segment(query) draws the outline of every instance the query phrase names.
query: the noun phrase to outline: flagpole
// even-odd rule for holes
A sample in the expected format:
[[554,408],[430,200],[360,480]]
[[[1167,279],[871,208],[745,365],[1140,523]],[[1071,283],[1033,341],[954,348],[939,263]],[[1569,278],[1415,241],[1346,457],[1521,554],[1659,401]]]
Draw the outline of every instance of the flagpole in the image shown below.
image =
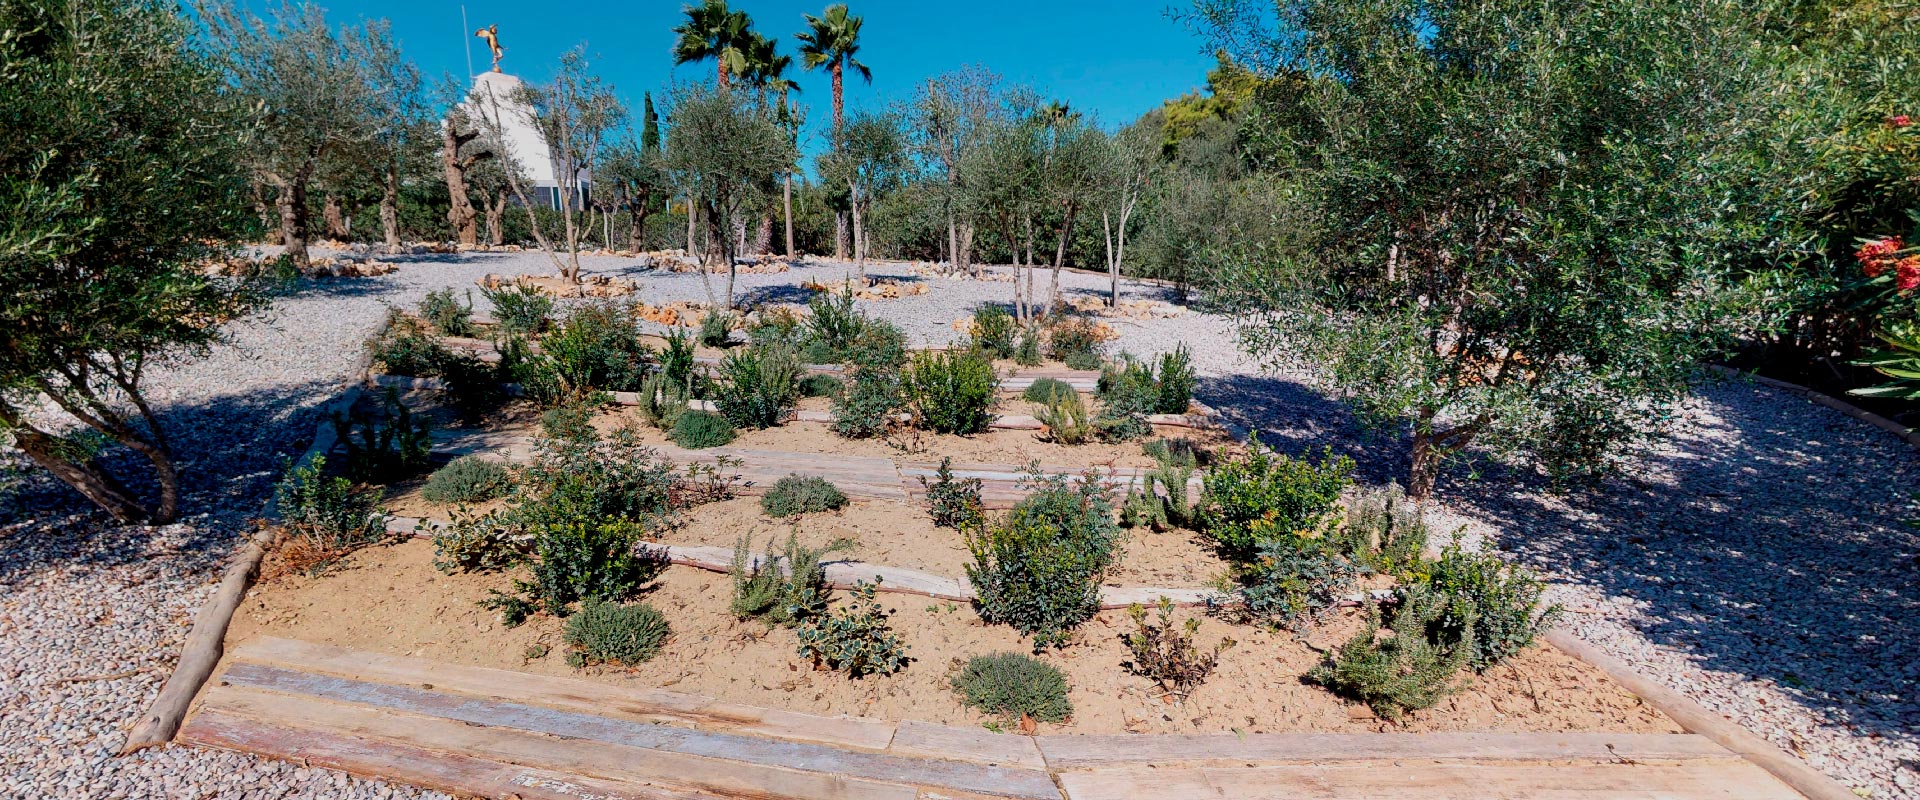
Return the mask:
[[460,5],[462,20],[463,49],[466,53],[469,81],[474,75],[473,71],[471,48],[471,36],[468,30],[468,21],[464,6],[464,4]]

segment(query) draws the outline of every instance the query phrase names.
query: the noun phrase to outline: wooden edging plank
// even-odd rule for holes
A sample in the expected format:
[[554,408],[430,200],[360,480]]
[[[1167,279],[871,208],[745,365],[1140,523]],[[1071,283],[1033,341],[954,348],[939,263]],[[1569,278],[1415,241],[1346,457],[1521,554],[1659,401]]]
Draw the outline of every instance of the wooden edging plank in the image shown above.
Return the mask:
[[731,770],[779,770],[887,785],[942,787],[1023,800],[1057,800],[1059,793],[1045,772],[950,760],[918,758],[843,750],[835,747],[649,724],[508,702],[463,697],[409,687],[358,681],[245,663],[229,666],[222,683],[254,690],[370,707],[427,718],[566,738],[571,742],[590,742],[632,750],[725,762]]
[[461,796],[474,795],[521,798],[525,800],[581,800],[584,796],[609,800],[724,800],[719,795],[630,782],[617,782],[541,770],[460,754],[423,749],[398,741],[344,735],[301,725],[301,720],[261,721],[216,710],[201,710],[183,728],[180,739],[196,745],[265,756],[379,779],[400,781]]
[[1797,800],[1792,791],[1756,766],[1743,762],[1685,762],[1677,764],[1443,764],[1398,761],[1365,763],[1247,767],[1147,768],[1106,769],[1062,774],[1059,782],[1071,800],[1158,800],[1214,798],[1225,800],[1484,800],[1495,798],[1555,798],[1559,800],[1619,800],[1626,798],[1705,800]]
[[894,737],[894,722],[844,716],[830,717],[725,703],[712,698],[658,689],[621,686],[356,650],[274,637],[259,637],[235,648],[230,661],[289,669],[365,682],[430,687],[435,691],[486,699],[497,699],[655,724],[675,724],[874,751],[884,751]]
[[1644,675],[1563,628],[1554,628],[1543,634],[1542,639],[1566,653],[1597,668],[1675,721],[1685,729],[1710,739],[1766,771],[1810,800],[1858,800],[1858,796],[1835,780],[1742,727]]
[[1435,732],[1431,733],[1315,733],[1148,735],[1050,735],[1033,737],[1048,766],[1056,770],[1080,770],[1126,766],[1241,766],[1413,759],[1463,762],[1647,763],[1707,760],[1739,761],[1737,754],[1695,734]]
[[685,791],[717,793],[725,797],[788,797],[806,800],[915,800],[917,792],[910,786],[800,770],[794,770],[608,742],[591,738],[556,735],[359,704],[339,702],[319,697],[221,685],[208,689],[200,714],[211,712],[276,724],[297,721],[298,726],[354,738],[403,743],[417,748],[512,764],[558,774],[620,782],[660,785]]

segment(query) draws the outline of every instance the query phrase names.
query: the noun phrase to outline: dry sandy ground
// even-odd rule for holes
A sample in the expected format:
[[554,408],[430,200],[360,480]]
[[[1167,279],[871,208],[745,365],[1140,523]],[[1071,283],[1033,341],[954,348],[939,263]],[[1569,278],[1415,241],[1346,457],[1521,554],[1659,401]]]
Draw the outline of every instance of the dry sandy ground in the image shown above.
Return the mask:
[[[1006,626],[987,626],[967,607],[901,595],[880,595],[915,662],[899,674],[851,680],[833,672],[814,672],[798,654],[794,632],[732,617],[727,609],[730,587],[727,575],[671,566],[642,598],[665,613],[675,631],[661,656],[639,667],[574,670],[565,664],[560,620],[541,616],[513,629],[476,603],[492,589],[508,589],[512,575],[444,575],[433,569],[431,543],[414,540],[360,550],[318,579],[296,574],[265,580],[251,592],[228,635],[229,644],[267,634],[467,664],[637,686],[657,686],[734,701],[799,711],[971,725],[989,721],[957,702],[948,677],[970,655],[1029,649],[1021,636]],[[1067,673],[1076,713],[1070,723],[1046,729],[1070,733],[1347,731],[1396,729],[1299,680],[1321,657],[1291,635],[1204,619],[1195,642],[1208,647],[1223,638],[1237,639],[1212,677],[1182,704],[1165,699],[1149,680],[1128,674],[1123,636],[1132,629],[1125,611],[1105,611],[1081,629],[1074,645],[1041,657]],[[1590,731],[1679,732],[1679,727],[1592,668],[1550,648],[1538,647],[1470,681],[1460,693],[1400,723],[1400,730]],[[1350,611],[1312,634],[1314,647],[1336,644],[1358,627],[1358,612]]]

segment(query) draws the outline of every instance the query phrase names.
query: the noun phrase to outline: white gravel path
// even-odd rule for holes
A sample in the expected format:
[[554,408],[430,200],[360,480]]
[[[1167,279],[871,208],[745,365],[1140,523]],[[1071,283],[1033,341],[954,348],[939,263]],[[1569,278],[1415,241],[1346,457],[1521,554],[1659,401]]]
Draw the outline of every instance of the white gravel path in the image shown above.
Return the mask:
[[[1674,423],[1674,437],[1627,478],[1593,494],[1558,496],[1542,492],[1533,476],[1499,473],[1443,485],[1447,509],[1475,540],[1491,541],[1565,582],[1559,593],[1579,634],[1875,797],[1920,800],[1919,610],[1920,534],[1899,525],[1907,491],[1920,484],[1920,456],[1891,436],[1812,404],[1762,387],[1736,383],[1703,388]],[[313,284],[280,302],[270,317],[234,326],[235,342],[204,361],[164,370],[151,385],[190,468],[190,519],[164,529],[111,528],[44,479],[32,480],[0,501],[0,796],[72,798],[394,798],[442,796],[249,757],[168,747],[121,760],[108,756],[122,728],[156,693],[196,610],[217,578],[218,564],[262,507],[284,458],[298,453],[312,429],[313,409],[330,397],[357,361],[360,344],[392,304],[407,305],[440,286],[467,287],[484,272],[546,272],[538,253],[400,258],[402,271],[382,278]],[[1404,463],[1404,442],[1360,436],[1341,406],[1290,380],[1261,375],[1235,346],[1232,325],[1216,316],[1190,314],[1170,320],[1116,321],[1121,347],[1145,356],[1185,342],[1195,353],[1203,400],[1262,428],[1269,443],[1295,450],[1326,443],[1355,456],[1368,480],[1385,481]],[[982,302],[1006,302],[1009,283],[932,279],[932,294],[861,304],[868,313],[894,320],[922,345],[949,342],[952,322]],[[638,278],[646,302],[706,299],[699,276],[637,269],[632,259],[589,257],[588,271]],[[802,301],[801,279],[837,279],[844,268],[820,265],[772,275],[740,275],[740,292],[756,298]],[[1068,273],[1068,291],[1103,292],[1105,277]],[[1122,283],[1127,297],[1166,297],[1161,287]],[[872,265],[875,275],[920,279],[898,265]],[[139,669],[126,677],[64,683]]]

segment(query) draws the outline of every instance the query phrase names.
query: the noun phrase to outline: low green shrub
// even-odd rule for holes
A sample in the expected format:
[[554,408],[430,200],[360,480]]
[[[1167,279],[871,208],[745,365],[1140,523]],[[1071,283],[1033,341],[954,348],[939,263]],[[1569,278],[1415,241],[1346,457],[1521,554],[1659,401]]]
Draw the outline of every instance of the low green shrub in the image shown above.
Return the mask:
[[380,335],[369,342],[367,346],[372,364],[385,374],[420,378],[440,376],[443,366],[455,356],[435,337],[420,327],[418,323],[393,309],[390,313],[387,325]]
[[1097,385],[1097,395],[1105,408],[1117,413],[1152,413],[1159,392],[1158,383],[1150,366],[1127,353],[1122,353],[1115,363],[1103,365]]
[[843,672],[855,678],[868,674],[891,674],[905,668],[909,662],[908,647],[891,630],[886,612],[875,598],[879,577],[873,583],[857,582],[849,598],[840,605],[805,620],[798,634],[800,655],[810,660],[817,669],[822,667]]
[[442,504],[483,502],[504,496],[512,487],[511,472],[498,462],[473,456],[467,456],[456,459],[431,474],[422,488],[422,497],[428,501]]
[[1191,449],[1177,450],[1165,440],[1155,440],[1142,449],[1156,460],[1155,467],[1143,474],[1131,489],[1122,506],[1121,523],[1126,527],[1146,527],[1159,531],[1193,524],[1194,512],[1189,492],[1189,484],[1197,468],[1197,461]]
[[705,346],[715,348],[726,348],[731,342],[731,333],[736,317],[729,311],[711,311],[703,316],[699,329],[699,343]]
[[822,560],[827,554],[851,550],[853,542],[847,539],[836,540],[823,548],[809,548],[800,543],[796,532],[791,532],[783,552],[761,554],[754,550],[751,535],[737,540],[729,572],[733,584],[732,612],[741,619],[755,618],[771,624],[790,625],[817,614],[824,608],[826,586]]
[[1420,563],[1431,532],[1417,505],[1408,500],[1397,483],[1384,488],[1362,492],[1351,504],[1344,524],[1336,532],[1339,547],[1358,568],[1371,573],[1403,574]]
[[546,410],[541,414],[539,420],[543,434],[548,438],[555,439],[590,441],[598,436],[591,424],[594,411],[593,406],[583,400],[574,400]]
[[1099,326],[1091,320],[1070,316],[1056,322],[1047,329],[1047,355],[1072,369],[1081,370],[1100,369],[1104,353],[1104,335]]
[[1564,613],[1558,604],[1542,608],[1545,584],[1534,574],[1491,553],[1469,553],[1452,544],[1443,551],[1441,557],[1427,565],[1425,579],[1401,590],[1403,606],[1413,590],[1427,589],[1445,600],[1442,613],[1431,622],[1429,636],[1443,643],[1459,643],[1467,653],[1467,665],[1480,673],[1525,649]]
[[862,364],[854,367],[845,391],[833,399],[831,409],[833,429],[838,435],[849,438],[870,438],[884,435],[900,424],[898,416],[906,406],[907,400],[897,368],[883,364]]
[[326,475],[326,457],[316,456],[305,464],[290,468],[275,490],[275,506],[284,527],[329,550],[348,548],[376,541],[385,535],[385,519],[376,511],[375,494],[357,489],[347,478]]
[[1045,426],[1047,437],[1053,442],[1070,445],[1083,444],[1093,439],[1096,431],[1089,409],[1078,393],[1071,391],[1053,396],[1051,402],[1037,406],[1034,410],[1035,419]]
[[951,469],[951,458],[944,456],[932,482],[923,475],[919,478],[926,495],[932,520],[937,526],[961,530],[970,529],[982,521],[984,515],[982,495],[983,480],[977,477],[961,479],[955,477]]
[[471,296],[464,305],[454,294],[450,287],[428,293],[418,306],[419,314],[433,329],[446,336],[471,337],[475,331],[472,319],[472,309]]
[[1152,427],[1142,415],[1135,413],[1117,413],[1109,409],[1105,409],[1092,420],[1093,436],[1101,441],[1111,443],[1134,441],[1144,438],[1152,434]]
[[966,706],[1016,723],[1024,717],[1047,723],[1062,723],[1072,717],[1073,709],[1065,676],[1060,670],[1024,654],[1012,653],[973,656],[951,680],[951,685]]
[[670,430],[674,427],[681,415],[687,411],[690,403],[689,393],[685,384],[676,380],[664,371],[650,376],[644,381],[638,394],[638,408],[644,420],[657,429]]
[[1136,628],[1125,640],[1133,659],[1125,666],[1133,673],[1154,680],[1165,693],[1183,698],[1205,680],[1217,666],[1220,654],[1235,645],[1234,639],[1221,639],[1210,651],[1200,651],[1192,641],[1200,626],[1200,619],[1190,617],[1181,626],[1174,623],[1172,601],[1162,596],[1156,605],[1158,612],[1158,623],[1149,623],[1146,608],[1136,602],[1129,607],[1129,615]]
[[507,526],[523,533],[553,522],[625,520],[650,528],[671,527],[690,492],[689,478],[655,449],[640,442],[634,431],[622,428],[599,440],[538,439],[532,459],[521,469],[517,501],[503,519]]
[[723,446],[735,439],[735,429],[725,416],[708,411],[692,410],[679,414],[668,437],[679,446],[689,449],[702,449]]
[[783,344],[798,348],[802,343],[803,320],[786,306],[772,306],[759,311],[748,325],[746,331],[749,343],[754,345]]
[[1035,380],[1022,394],[1023,399],[1030,402],[1042,404],[1051,404],[1058,398],[1070,394],[1077,394],[1076,390],[1064,380],[1048,377],[1043,377]]
[[656,656],[671,633],[670,626],[658,610],[645,603],[623,604],[604,602],[590,602],[567,621],[563,636],[565,642],[573,647],[575,657],[569,660],[577,666],[600,663],[634,665],[646,662]]
[[738,428],[759,429],[777,426],[798,401],[803,370],[793,349],[782,344],[752,346],[726,356],[719,364],[711,397],[718,411]]
[[1016,363],[1022,366],[1037,366],[1042,365],[1041,330],[1034,326],[1027,326],[1021,330],[1017,343],[1011,357]]
[[1219,608],[1224,615],[1244,621],[1260,621],[1295,630],[1304,628],[1325,612],[1336,607],[1343,595],[1356,589],[1360,571],[1335,543],[1323,536],[1286,533],[1263,539],[1257,545],[1256,557],[1236,571],[1237,584],[1226,604]]
[[1396,721],[1407,712],[1429,708],[1456,688],[1454,677],[1467,662],[1468,649],[1435,644],[1427,635],[1428,628],[1437,623],[1447,611],[1445,601],[1433,593],[1417,588],[1405,595],[1392,619],[1391,633],[1383,638],[1379,607],[1370,605],[1368,626],[1336,650],[1326,662],[1310,671],[1305,678],[1347,698],[1367,705],[1380,717]]
[[1191,354],[1186,345],[1180,344],[1171,352],[1162,354],[1159,361],[1156,398],[1150,413],[1173,414],[1184,414],[1188,412],[1197,381],[1191,358]]
[[[345,449],[345,471],[352,479],[374,483],[385,483],[410,477],[424,470],[430,462],[431,432],[428,421],[414,416],[395,389],[388,387],[383,396],[383,413],[379,418],[351,408],[347,414],[332,412],[331,421],[338,438]],[[357,428],[359,437],[353,435]]]
[[1023,482],[1028,495],[1005,516],[964,532],[972,559],[967,568],[968,578],[976,589],[979,613],[988,623],[1007,624],[1033,637],[1035,651],[1064,644],[1070,631],[1091,617],[1098,609],[1099,585],[1117,558],[1120,532],[1114,520],[1111,496],[1092,473],[1074,481],[1059,475],[1041,475],[1035,472]]
[[644,527],[626,520],[609,520],[596,523],[573,521],[546,524],[532,530],[533,580],[515,582],[526,601],[555,616],[566,616],[574,603],[582,601],[617,601],[634,595],[664,568],[665,560],[643,547]]
[[1316,531],[1335,514],[1338,499],[1349,484],[1353,461],[1343,456],[1335,457],[1328,448],[1317,463],[1280,454],[1262,446],[1255,434],[1245,455],[1214,465],[1205,476],[1200,523],[1228,557],[1243,561],[1253,555],[1262,541],[1284,535]]
[[432,536],[435,553],[433,567],[446,574],[495,572],[517,566],[527,561],[532,556],[526,540],[516,537],[512,530],[502,525],[498,513],[479,516],[456,511],[451,524],[434,529]]
[[492,288],[482,287],[482,294],[493,308],[493,316],[504,334],[530,336],[544,332],[550,322],[555,306],[554,299],[538,289],[517,284],[508,284]]
[[804,476],[790,475],[777,480],[760,499],[763,512],[772,517],[786,517],[839,509],[847,504],[848,498],[830,482],[820,476]]
[[886,320],[868,320],[854,339],[850,349],[840,361],[856,367],[884,367],[897,370],[905,364],[909,355],[905,333],[897,326]]
[[810,374],[803,378],[800,385],[801,394],[806,397],[837,397],[844,389],[844,384],[840,379],[832,375],[822,374]]
[[683,330],[676,329],[666,338],[666,346],[660,353],[658,374],[664,377],[667,382],[683,388],[688,396],[691,396],[695,378],[696,350],[692,338]]
[[1016,324],[1012,315],[1003,307],[996,305],[983,305],[975,310],[972,320],[972,337],[974,346],[995,358],[1009,358],[1016,353]]
[[915,418],[921,426],[938,433],[969,435],[987,431],[994,418],[992,410],[999,379],[990,360],[976,352],[921,352],[913,356],[901,380]]

